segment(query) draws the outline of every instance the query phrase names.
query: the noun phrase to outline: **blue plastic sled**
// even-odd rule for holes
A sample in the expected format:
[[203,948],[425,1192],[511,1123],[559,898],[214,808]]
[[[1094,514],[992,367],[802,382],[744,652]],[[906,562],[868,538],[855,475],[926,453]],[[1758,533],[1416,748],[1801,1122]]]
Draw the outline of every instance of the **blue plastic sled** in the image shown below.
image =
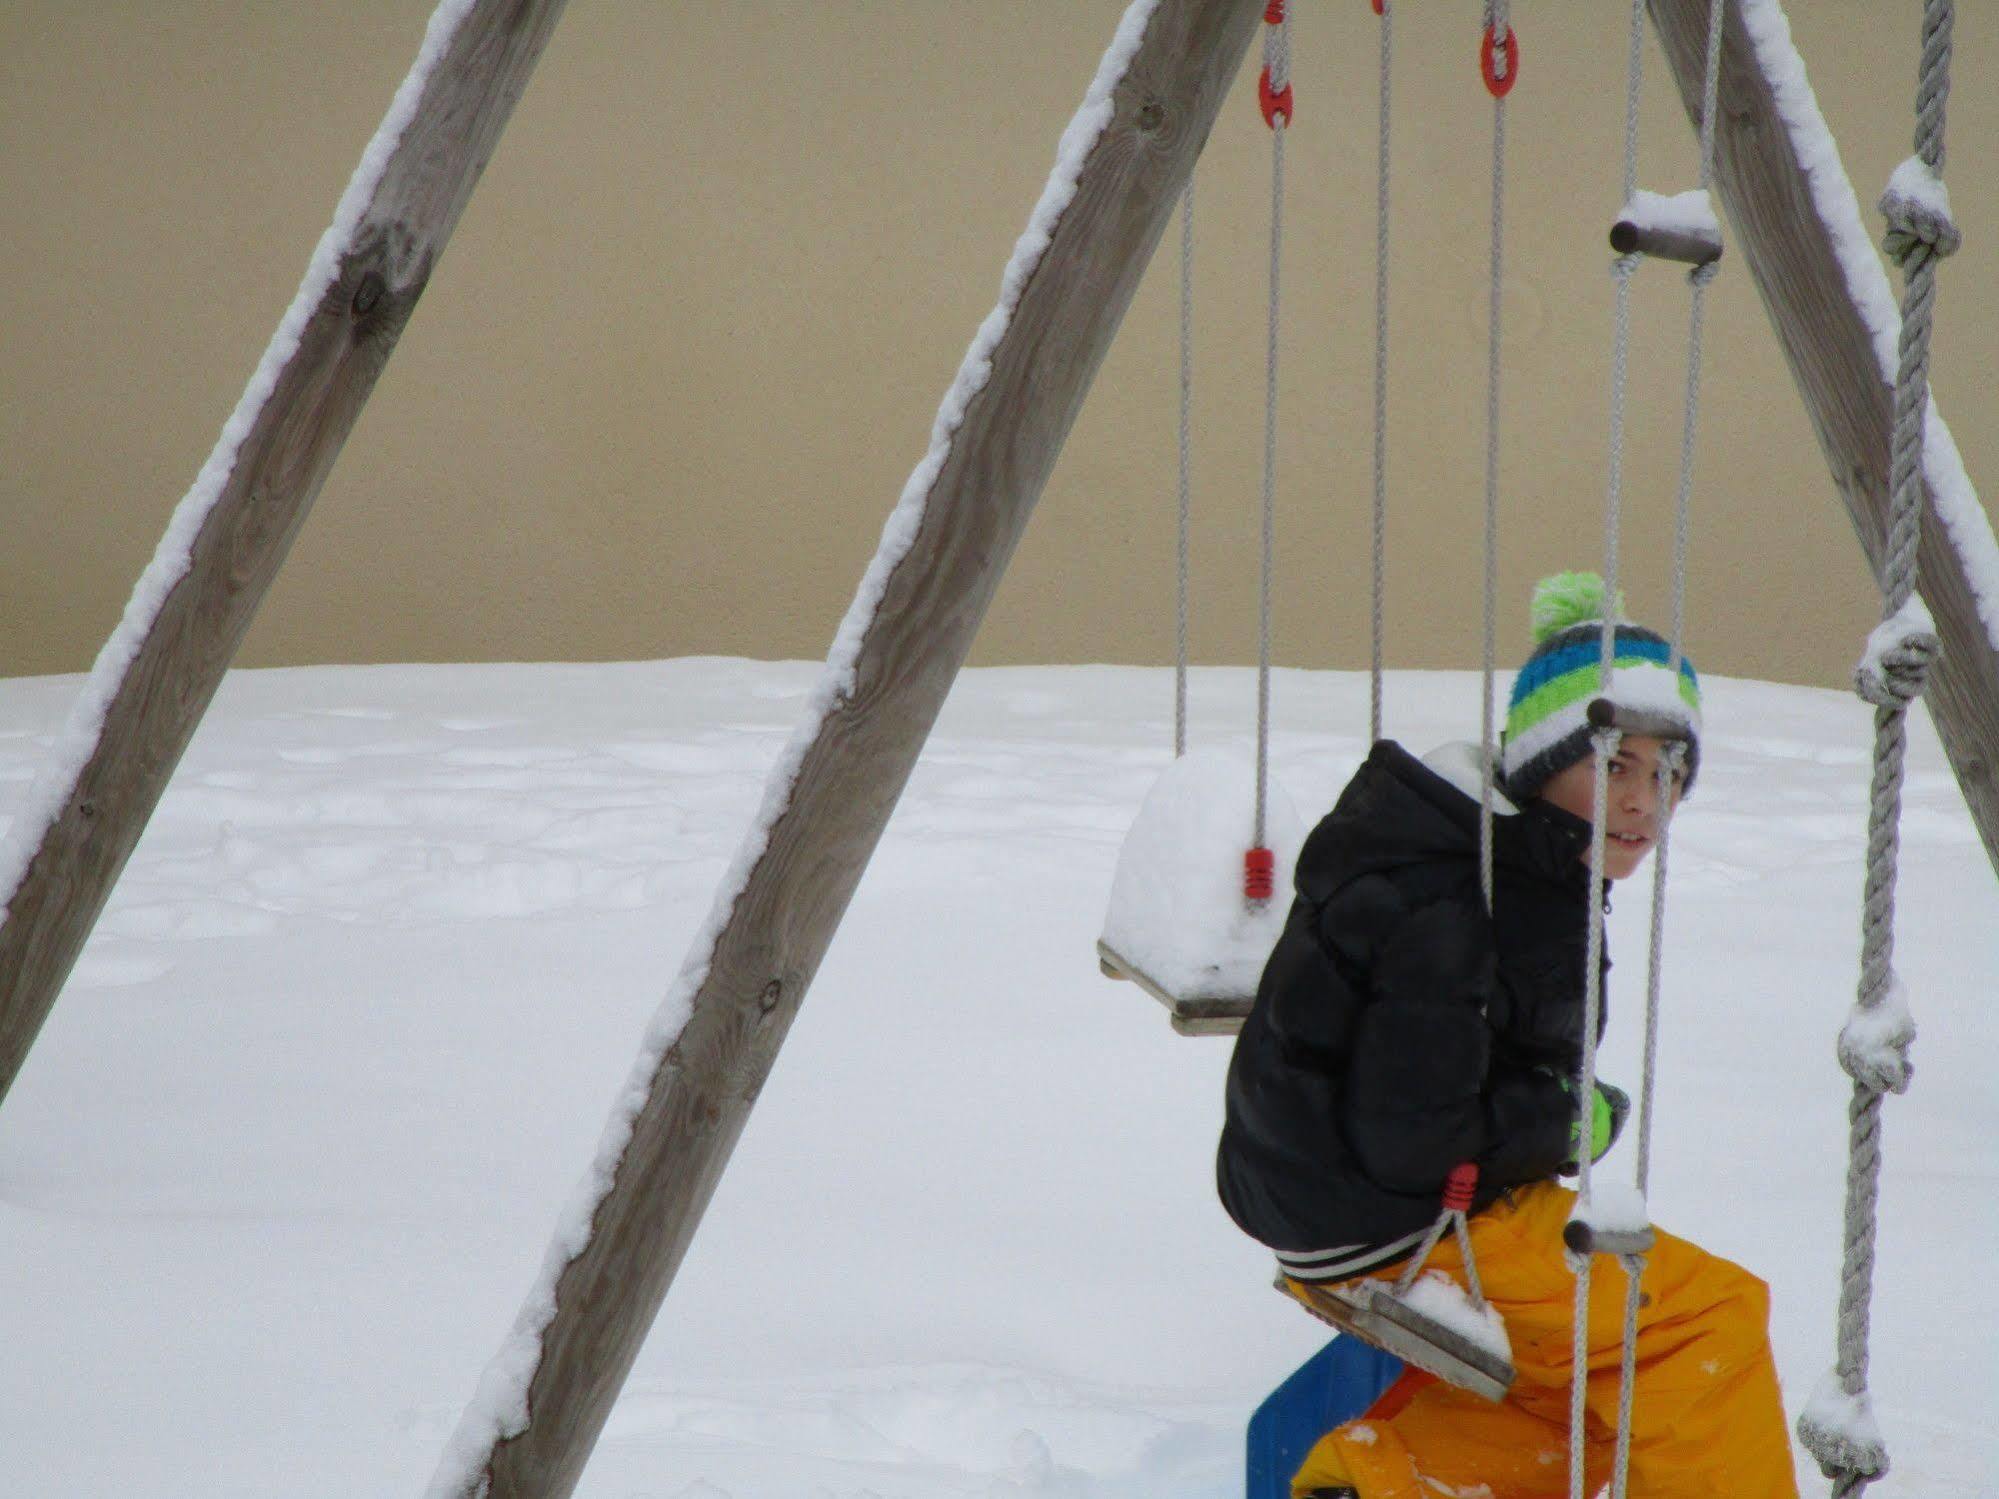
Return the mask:
[[1247,1432],[1246,1499],[1289,1499],[1291,1479],[1312,1447],[1326,1432],[1364,1413],[1403,1371],[1403,1362],[1348,1336],[1337,1336],[1268,1395],[1251,1418]]

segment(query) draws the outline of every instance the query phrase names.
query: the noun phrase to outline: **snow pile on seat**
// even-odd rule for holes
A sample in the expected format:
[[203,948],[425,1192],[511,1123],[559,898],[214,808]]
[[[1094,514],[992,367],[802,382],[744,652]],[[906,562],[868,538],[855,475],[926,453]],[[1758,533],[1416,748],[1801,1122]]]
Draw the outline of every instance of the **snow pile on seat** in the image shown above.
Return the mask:
[[1174,995],[1252,993],[1292,901],[1292,874],[1306,831],[1291,799],[1273,779],[1268,786],[1265,845],[1275,854],[1273,893],[1268,901],[1251,903],[1244,896],[1244,855],[1254,836],[1255,767],[1246,756],[1208,748],[1185,755],[1168,767],[1148,794],[1124,842],[1116,867],[1102,942]]
[[1509,1364],[1512,1360],[1510,1341],[1503,1320],[1490,1303],[1475,1305],[1463,1288],[1440,1271],[1426,1271],[1400,1297],[1407,1307]]

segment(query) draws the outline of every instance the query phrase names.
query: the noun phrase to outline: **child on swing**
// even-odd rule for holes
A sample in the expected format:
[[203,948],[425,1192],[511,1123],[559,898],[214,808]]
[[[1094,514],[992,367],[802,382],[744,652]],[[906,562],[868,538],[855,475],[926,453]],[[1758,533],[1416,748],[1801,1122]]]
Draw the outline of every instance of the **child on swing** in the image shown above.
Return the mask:
[[[1483,1292],[1508,1325],[1517,1377],[1500,1404],[1410,1371],[1365,1416],[1323,1437],[1292,1482],[1294,1495],[1356,1493],[1360,1499],[1425,1499],[1457,1491],[1520,1499],[1567,1495],[1574,1283],[1561,1238],[1575,1195],[1553,1180],[1610,1149],[1629,1109],[1623,1092],[1603,1084],[1581,1110],[1574,1097],[1584,1038],[1595,754],[1586,710],[1601,694],[1602,580],[1587,572],[1544,579],[1533,596],[1536,648],[1513,684],[1494,801],[1492,914],[1488,917],[1480,880],[1481,763],[1472,745],[1453,746],[1420,761],[1391,741],[1380,742],[1305,844],[1296,869],[1296,899],[1231,1060],[1217,1175],[1221,1199],[1238,1226],[1276,1252],[1282,1274],[1300,1283],[1395,1277],[1437,1217],[1446,1174],[1465,1161],[1479,1169],[1469,1234]],[[1796,1499],[1795,1470],[1767,1333],[1768,1288],[1742,1269],[1662,1231],[1641,1276],[1629,1490],[1643,1499]],[[1608,767],[1604,874],[1613,882],[1637,870],[1699,768],[1699,684],[1690,664],[1673,674],[1666,640],[1619,620],[1610,694],[1623,733]],[[1593,1275],[1587,1317],[1586,1493],[1611,1477],[1627,1287],[1619,1270]],[[1457,1242],[1446,1234],[1426,1266],[1464,1280]],[[1663,806],[1658,785],[1662,758],[1671,771]]]

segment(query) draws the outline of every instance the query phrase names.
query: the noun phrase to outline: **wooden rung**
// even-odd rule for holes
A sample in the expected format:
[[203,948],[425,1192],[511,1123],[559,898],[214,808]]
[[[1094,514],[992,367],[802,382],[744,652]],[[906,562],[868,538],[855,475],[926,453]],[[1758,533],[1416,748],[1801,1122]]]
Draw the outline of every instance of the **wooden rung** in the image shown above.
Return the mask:
[[1597,1254],[1615,1256],[1630,1256],[1648,1253],[1654,1246],[1656,1235],[1649,1225],[1636,1229],[1610,1229],[1595,1226],[1578,1219],[1571,1219],[1564,1225],[1563,1238],[1568,1248],[1579,1254]]
[[1439,1322],[1408,1307],[1383,1286],[1367,1281],[1326,1286],[1309,1285],[1279,1274],[1275,1286],[1322,1321],[1447,1382],[1496,1403],[1504,1399],[1516,1375],[1511,1363]]
[[1723,254],[1723,245],[1718,233],[1710,235],[1703,232],[1661,228],[1621,219],[1613,225],[1609,235],[1611,247],[1620,254],[1640,253],[1650,258],[1668,260],[1695,266],[1707,265],[1720,259]]
[[1193,1036],[1231,1036],[1240,1031],[1253,1003],[1254,995],[1209,991],[1177,994],[1148,976],[1143,969],[1100,940],[1097,947],[1101,971],[1109,977],[1131,981],[1166,1007],[1176,1033]]

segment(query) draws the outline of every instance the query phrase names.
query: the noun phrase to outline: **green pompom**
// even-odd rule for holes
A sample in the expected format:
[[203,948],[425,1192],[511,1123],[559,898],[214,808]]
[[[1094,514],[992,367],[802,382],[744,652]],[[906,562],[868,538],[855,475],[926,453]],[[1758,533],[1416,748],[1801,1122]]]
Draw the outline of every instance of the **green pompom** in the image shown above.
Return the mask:
[[[1533,639],[1538,647],[1564,628],[1604,618],[1605,585],[1600,575],[1589,571],[1570,571],[1543,578],[1535,587],[1530,608]],[[1620,591],[1613,605],[1614,616],[1622,617],[1624,598]]]

